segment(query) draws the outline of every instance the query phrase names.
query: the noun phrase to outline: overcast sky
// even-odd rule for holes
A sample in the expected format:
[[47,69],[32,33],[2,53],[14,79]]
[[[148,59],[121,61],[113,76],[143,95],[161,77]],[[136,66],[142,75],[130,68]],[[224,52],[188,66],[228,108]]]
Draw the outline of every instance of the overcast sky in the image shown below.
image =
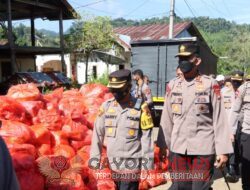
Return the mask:
[[[74,7],[77,12],[81,13],[85,12],[89,13],[93,15],[108,16],[111,18],[123,17],[127,19],[138,19],[138,20],[147,18],[167,16],[169,15],[170,5],[170,0],[68,0],[69,3]],[[234,21],[237,23],[246,23],[250,24],[250,0],[175,0],[175,13],[180,17],[187,17],[208,16],[212,18],[224,18],[230,21]],[[58,31],[58,22],[52,22],[46,21],[36,20],[36,28],[39,29],[43,28],[50,30]],[[71,26],[72,21],[64,21],[64,30],[66,30]],[[20,22],[14,24],[18,25]],[[26,24],[29,22],[25,22]]]

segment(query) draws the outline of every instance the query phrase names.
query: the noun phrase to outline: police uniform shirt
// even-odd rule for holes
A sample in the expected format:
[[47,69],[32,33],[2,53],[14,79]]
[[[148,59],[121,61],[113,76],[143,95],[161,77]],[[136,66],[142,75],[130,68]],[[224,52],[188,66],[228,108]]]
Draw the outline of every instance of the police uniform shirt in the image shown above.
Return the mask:
[[167,92],[162,113],[158,138],[158,145],[162,148],[168,148],[173,152],[181,154],[194,155],[207,155],[216,154],[218,155],[232,153],[233,151],[232,144],[230,140],[230,131],[226,117],[223,103],[221,100],[220,88],[216,81],[205,75],[201,75],[189,82],[180,77],[170,81],[167,87]]
[[[153,165],[153,148],[152,127],[148,128],[142,129],[141,116],[142,115],[141,110],[137,110],[130,106],[124,109],[121,106],[115,99],[111,99],[106,102],[101,106],[99,115],[95,122],[92,140],[91,151],[90,158],[97,158],[99,161],[101,156],[101,151],[104,139],[105,136],[107,150],[107,154],[109,161],[112,170],[119,170],[128,169],[125,164],[126,159],[134,159],[136,166],[132,169],[140,169],[140,163],[141,158],[147,159],[146,169],[152,169]],[[114,162],[119,162],[119,160],[123,160],[119,166]]]
[[143,83],[142,86],[140,86],[137,84],[135,88],[135,97],[137,98],[139,97],[143,99],[143,101],[148,102],[146,103],[150,104],[154,101],[152,101],[152,96],[150,87],[145,83]]
[[227,117],[229,119],[232,107],[235,100],[235,93],[233,88],[223,87],[221,91],[222,97],[223,99],[222,100],[224,103],[224,105]]
[[[250,82],[247,82],[245,83],[239,87],[236,98],[235,102],[234,102],[230,118],[230,124],[232,128],[232,133],[235,134],[236,134],[237,125],[241,111],[243,115],[242,132],[249,134],[250,134]],[[242,109],[244,106],[244,111],[242,112]]]

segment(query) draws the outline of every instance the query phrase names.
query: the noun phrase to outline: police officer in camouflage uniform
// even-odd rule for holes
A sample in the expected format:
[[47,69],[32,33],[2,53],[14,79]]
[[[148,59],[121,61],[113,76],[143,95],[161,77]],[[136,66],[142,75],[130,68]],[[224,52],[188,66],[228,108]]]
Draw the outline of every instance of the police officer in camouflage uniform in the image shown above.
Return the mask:
[[139,177],[135,178],[134,174],[140,174],[141,170],[146,171],[153,168],[153,140],[152,136],[153,122],[148,108],[146,103],[142,104],[135,99],[130,95],[131,83],[131,72],[128,70],[120,70],[114,72],[109,75],[109,80],[108,87],[114,96],[114,98],[103,103],[100,109],[99,114],[95,122],[92,140],[91,153],[90,160],[96,159],[100,160],[102,146],[105,138],[109,163],[110,167],[113,172],[113,174],[131,174],[121,180],[118,175],[113,176],[118,189],[121,190],[137,190],[139,185]]
[[[166,153],[170,152],[170,162],[173,174],[179,174],[172,179],[173,185],[169,188],[172,190],[209,190],[212,184],[212,180],[214,161],[218,168],[223,167],[226,163],[228,159],[228,154],[233,152],[232,145],[230,138],[230,130],[227,123],[223,102],[221,99],[220,88],[217,82],[213,79],[207,76],[199,74],[198,67],[201,61],[197,54],[197,46],[191,43],[180,45],[178,54],[179,60],[179,66],[184,76],[171,80],[168,85],[160,125],[157,143],[161,150],[162,156],[168,156]],[[199,179],[183,177],[185,173],[191,174],[198,171],[197,175],[203,175]]]
[[15,173],[12,163],[12,160],[8,150],[2,138],[0,136],[0,189],[3,190],[19,190],[19,186]]
[[240,138],[241,159],[242,167],[241,176],[242,174],[242,184],[243,190],[250,190],[250,148],[249,150],[250,144],[250,82],[248,81],[239,87],[237,94],[236,100],[233,106],[233,107],[230,119],[230,123],[234,135],[236,134],[237,126],[242,109],[243,107],[243,120],[241,133]]

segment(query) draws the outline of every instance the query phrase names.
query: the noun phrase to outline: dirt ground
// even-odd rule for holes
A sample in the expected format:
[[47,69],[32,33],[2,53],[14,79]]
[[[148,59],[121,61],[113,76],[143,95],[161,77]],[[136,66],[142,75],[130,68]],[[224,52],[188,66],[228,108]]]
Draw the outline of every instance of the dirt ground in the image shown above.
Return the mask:
[[[212,184],[213,190],[228,190],[228,188],[225,182],[223,177],[218,173],[218,171],[215,172],[215,177],[213,185]],[[239,190],[243,189],[241,187],[241,180],[238,181],[240,182],[234,183],[229,183],[230,189],[233,190]],[[168,184],[164,184],[160,186],[150,189],[152,190],[166,190],[171,186],[171,182],[166,183]]]
[[[216,170],[215,171],[214,178],[214,182],[212,186],[213,188],[213,190],[228,190],[228,188],[222,175],[220,171]],[[241,180],[238,181],[240,182],[234,183],[229,183],[230,189],[231,190],[241,190]],[[168,183],[161,185],[157,187],[150,189],[153,190],[166,190],[171,186],[171,182],[168,182]],[[154,140],[156,140],[158,132],[158,128],[154,128],[154,132],[153,137],[154,135]]]

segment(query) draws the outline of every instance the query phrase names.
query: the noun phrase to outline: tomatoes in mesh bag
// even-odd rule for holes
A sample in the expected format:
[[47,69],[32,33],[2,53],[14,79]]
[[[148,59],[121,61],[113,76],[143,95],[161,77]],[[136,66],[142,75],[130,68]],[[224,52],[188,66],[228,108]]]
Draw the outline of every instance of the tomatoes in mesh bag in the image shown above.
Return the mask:
[[84,138],[88,129],[86,125],[87,123],[84,117],[82,116],[84,118],[74,121],[76,120],[73,120],[69,117],[65,119],[65,123],[63,127],[62,126],[62,131],[63,131],[68,134],[69,139],[79,141],[84,140]]
[[91,170],[85,170],[86,173],[82,173],[82,178],[87,187],[91,190],[97,190],[97,181],[93,174]]
[[58,107],[59,105],[59,110],[60,110],[65,114],[63,115],[74,117],[72,118],[77,118],[82,116],[82,114],[84,114],[88,112],[88,110],[85,105],[81,98],[72,97],[70,98],[64,98],[60,100]]
[[90,154],[90,150],[91,146],[89,145],[85,145],[87,146],[83,146],[79,151],[85,152],[89,154]]
[[4,96],[0,96],[0,119],[4,119],[14,121],[18,121],[28,124],[32,123],[31,122],[31,118],[30,116],[22,105],[14,99],[9,97]]
[[47,183],[48,188],[46,189],[51,190],[61,190],[63,189],[68,190],[88,190],[84,184],[83,182],[80,174],[74,172],[68,173],[65,175],[63,171],[61,175],[61,178],[59,179],[54,180],[49,183]]
[[144,180],[140,182],[139,185],[139,190],[146,190],[150,189],[150,188],[146,180]]
[[21,104],[32,117],[35,117],[37,114],[39,110],[44,108],[44,103],[41,101],[24,101],[19,103],[21,103]]
[[84,103],[89,109],[90,110],[95,109],[93,110],[99,109],[99,108],[104,101],[103,98],[87,97],[89,98],[83,99]]
[[94,123],[96,118],[98,114],[98,110],[97,109],[95,113],[91,113],[93,112],[84,115],[87,120],[87,126],[89,129],[93,129],[94,127]]
[[31,129],[26,125],[22,123],[16,121],[2,120],[2,126],[0,129],[0,137],[1,135],[4,139],[7,138],[9,143],[17,143],[21,144],[22,143],[26,143],[30,142],[33,143],[34,141],[34,135]]
[[35,101],[40,99],[41,98],[41,94],[39,90],[35,84],[33,83],[29,83],[25,84],[21,84],[10,87],[7,94],[8,97],[11,97],[19,101]]
[[50,154],[52,154],[51,145],[47,144],[43,144],[37,148],[37,152],[38,156],[52,155]]
[[40,124],[36,124],[38,125],[34,125],[29,128],[33,131],[35,138],[35,143],[39,145],[44,144],[50,144],[51,142],[51,135],[50,131],[46,128],[46,125]]
[[63,87],[59,88],[58,88],[51,92],[47,94],[43,95],[43,99],[48,105],[48,103],[52,104],[52,107],[57,107],[57,106],[59,102],[62,98],[63,94]]
[[45,188],[45,183],[44,179],[40,173],[34,170],[19,170],[21,171],[16,171],[16,174],[19,182],[20,188],[22,190],[44,190]]
[[14,167],[16,171],[24,170],[28,170],[34,168],[35,166],[35,160],[34,156],[31,155],[31,154],[20,152],[13,152],[11,155],[13,162]]
[[98,180],[97,183],[97,189],[100,190],[116,190],[116,186],[113,180]]
[[108,100],[115,97],[113,95],[112,93],[106,93],[103,98],[104,101]]
[[63,145],[68,145],[69,143],[68,138],[68,134],[66,132],[62,131],[51,131],[51,144],[52,146]]
[[[79,157],[80,161],[81,159],[81,165],[82,163],[83,167],[88,167],[88,162],[90,155],[86,152],[82,151],[78,151],[76,156]],[[85,173],[84,173],[85,175],[87,174]]]
[[52,110],[48,110],[40,109],[36,117],[34,118],[33,119],[33,123],[36,124],[42,123],[50,130],[60,130],[62,126],[63,122],[63,118],[58,110],[54,109]]
[[150,178],[149,176],[146,180],[149,186],[149,187],[153,188],[151,187],[155,187],[163,183],[164,182],[166,181],[163,179],[163,175],[158,175],[160,174],[156,171],[151,171],[149,172],[150,176]]
[[67,145],[56,145],[58,146],[54,147],[54,155],[57,156],[63,156],[67,158],[71,158],[75,156],[75,152],[73,148],[71,146]]
[[81,86],[80,91],[83,97],[84,96],[86,98],[91,98],[89,97],[96,98],[101,98],[105,95],[104,94],[109,92],[109,89],[105,86],[101,84],[97,84],[93,83],[94,84],[85,84]]
[[92,133],[93,133],[92,130],[87,130],[87,132],[86,132],[84,137],[83,140],[79,141],[73,140],[70,141],[70,145],[76,150],[78,150],[82,148],[82,147],[87,145],[91,145]]
[[28,154],[34,157],[35,159],[37,156],[37,151],[34,145],[30,144],[18,144],[14,143],[16,144],[7,144],[9,150],[11,154],[14,153],[23,153]]
[[78,89],[72,89],[70,90],[64,91],[63,94],[63,98],[73,98],[71,97],[76,98],[80,98],[81,99],[82,98],[82,94],[80,93]]

